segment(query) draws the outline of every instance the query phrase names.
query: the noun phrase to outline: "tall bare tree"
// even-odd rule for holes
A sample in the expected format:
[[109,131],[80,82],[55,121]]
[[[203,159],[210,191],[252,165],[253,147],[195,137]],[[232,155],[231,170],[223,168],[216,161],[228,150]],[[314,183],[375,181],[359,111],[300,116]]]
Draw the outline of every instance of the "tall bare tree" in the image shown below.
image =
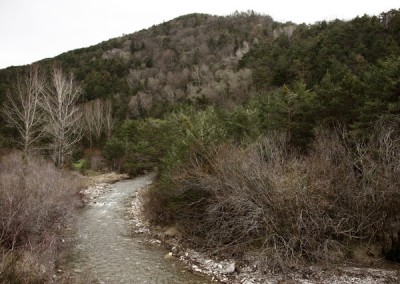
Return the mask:
[[112,104],[110,100],[107,100],[103,106],[104,110],[104,122],[105,132],[107,136],[107,138],[110,138],[112,134],[112,132],[114,128],[115,123],[113,115]]
[[38,140],[43,136],[43,112],[41,111],[39,102],[44,91],[45,87],[45,77],[40,72],[38,66],[32,66],[26,76],[19,76],[11,91],[6,93],[7,101],[4,106],[3,111],[5,117],[8,124],[16,129],[20,137],[17,142],[23,150],[25,155],[29,155],[32,150],[36,148]]
[[76,103],[81,93],[81,89],[74,83],[73,75],[66,76],[63,72],[61,68],[54,67],[51,74],[51,84],[46,88],[42,105],[48,117],[48,123],[45,128],[47,133],[53,142],[52,144],[53,158],[57,167],[63,167],[67,156],[71,154],[75,144],[80,141],[82,134],[80,127],[81,112]]
[[95,141],[101,137],[103,128],[102,127],[103,122],[103,118],[101,110],[101,102],[100,98],[86,103],[82,106],[83,111],[82,118],[82,127],[85,138],[89,140],[90,148],[93,144],[93,139]]
[[85,136],[89,141],[91,147],[94,143],[99,142],[104,135],[110,138],[114,123],[112,115],[112,106],[111,101],[107,100],[96,99],[89,102],[83,105],[82,126]]

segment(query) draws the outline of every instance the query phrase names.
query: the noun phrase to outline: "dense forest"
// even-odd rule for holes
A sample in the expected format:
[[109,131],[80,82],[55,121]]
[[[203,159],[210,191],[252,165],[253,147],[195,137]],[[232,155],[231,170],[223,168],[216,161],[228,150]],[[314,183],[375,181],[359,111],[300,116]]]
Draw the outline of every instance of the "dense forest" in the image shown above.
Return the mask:
[[[283,271],[309,263],[332,263],[348,260],[363,262],[366,258],[383,257],[391,261],[400,261],[400,73],[400,10],[391,10],[376,16],[361,16],[348,21],[322,21],[311,25],[275,22],[271,17],[252,12],[236,13],[225,17],[197,14],[183,16],[157,26],[37,62],[32,66],[10,67],[0,71],[0,99],[3,109],[0,119],[0,153],[3,157],[0,169],[0,186],[7,188],[7,178],[12,168],[8,154],[15,147],[24,153],[22,162],[31,167],[33,153],[52,159],[58,168],[79,169],[83,173],[107,170],[116,170],[134,175],[156,170],[158,174],[157,182],[148,192],[146,215],[155,224],[171,224],[177,227],[192,245],[212,252],[241,258],[249,251],[258,251],[260,271]],[[41,133],[30,143],[20,143],[25,139],[10,117],[10,107],[27,78],[42,82],[43,101],[38,103],[40,116],[52,116],[49,95],[57,89],[57,78],[77,93],[70,111],[77,114],[71,146],[61,154],[56,153],[57,140],[44,122],[34,126],[34,133]],[[25,242],[26,231],[20,239],[9,239],[18,234],[0,223],[0,253]],[[11,208],[4,189],[0,197],[0,208]],[[55,216],[61,214],[54,204]]]

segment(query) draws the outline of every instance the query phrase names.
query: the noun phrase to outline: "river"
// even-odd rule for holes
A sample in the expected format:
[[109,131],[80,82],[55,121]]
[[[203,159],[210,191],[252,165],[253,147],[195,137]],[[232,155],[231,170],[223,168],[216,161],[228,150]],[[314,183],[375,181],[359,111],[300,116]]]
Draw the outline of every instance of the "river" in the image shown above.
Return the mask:
[[169,252],[159,246],[146,242],[144,235],[133,234],[125,212],[135,191],[139,188],[148,185],[153,181],[150,175],[130,180],[121,181],[111,185],[107,192],[98,197],[96,203],[89,204],[78,213],[75,229],[69,241],[70,245],[67,264],[68,268],[76,273],[89,273],[101,283],[211,283],[202,276],[193,274],[186,269],[182,263],[175,259],[167,259],[163,257]]

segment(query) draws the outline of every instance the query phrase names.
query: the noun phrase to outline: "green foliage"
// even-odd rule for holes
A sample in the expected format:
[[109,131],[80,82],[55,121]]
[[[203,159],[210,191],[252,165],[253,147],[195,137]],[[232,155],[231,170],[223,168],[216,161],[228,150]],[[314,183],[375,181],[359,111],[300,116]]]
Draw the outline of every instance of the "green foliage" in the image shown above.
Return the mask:
[[106,144],[103,150],[103,154],[108,164],[111,168],[119,171],[123,170],[123,166],[125,158],[125,150],[127,146],[126,145],[122,139],[118,139],[117,137],[112,137],[114,138],[109,139]]
[[[369,128],[382,116],[395,116],[399,114],[399,86],[398,75],[399,69],[400,43],[398,35],[400,11],[393,10],[376,17],[364,16],[345,22],[337,20],[330,22],[322,22],[309,26],[301,25],[294,27],[293,33],[288,32],[288,26],[275,26],[275,40],[267,40],[249,51],[238,64],[240,68],[252,68],[254,84],[264,97],[261,103],[263,128],[271,128],[289,131],[293,144],[303,146],[310,141],[312,130],[317,120],[319,125],[331,127],[339,125],[352,128],[357,135],[368,136]],[[282,91],[276,92],[268,91],[274,86],[290,86],[299,81],[304,82],[307,89],[313,92],[313,102],[305,102],[301,95],[297,98]]]
[[173,136],[162,160],[163,169],[167,172],[171,172],[182,164],[186,162],[191,153],[200,157],[205,147],[216,143],[218,144],[226,138],[226,130],[215,108],[211,107],[203,111],[197,112],[191,108],[170,114],[166,119],[174,129],[172,134]]
[[381,14],[381,18],[367,16],[359,17],[347,22],[337,20],[330,22],[322,22],[309,26],[301,25],[297,26],[292,34],[276,29],[277,37],[274,41],[268,40],[254,48],[244,56],[240,64],[241,67],[251,67],[254,71],[255,82],[258,88],[262,89],[266,83],[279,86],[298,80],[304,80],[307,85],[311,86],[319,83],[325,74],[337,61],[345,65],[353,72],[359,72],[367,64],[375,64],[381,59],[400,52],[400,43],[398,35],[395,31],[399,30],[399,23],[400,11],[391,11],[390,15]]
[[170,128],[168,123],[162,120],[150,118],[142,121],[136,120],[129,120],[125,121],[119,126],[115,135],[106,144],[103,150],[103,153],[110,167],[134,175],[150,170],[159,165],[159,159],[165,150],[166,144],[164,143],[168,143]]
[[210,108],[202,112],[195,112],[192,107],[187,109],[174,112],[168,115],[163,119],[150,118],[142,120],[129,120],[125,121],[119,126],[115,135],[107,143],[104,149],[104,155],[110,166],[119,170],[125,171],[131,174],[137,174],[161,166],[167,171],[184,162],[190,149],[197,149],[201,150],[204,145],[208,145],[223,140],[226,132],[214,108]]
[[273,131],[284,131],[288,135],[290,144],[305,150],[313,137],[313,131],[317,121],[317,116],[321,109],[321,105],[317,99],[316,93],[306,89],[305,83],[297,82],[290,88],[285,86],[272,93],[261,96],[255,102],[258,107],[258,111],[260,119],[260,126],[264,134]]
[[323,108],[320,113],[321,123],[327,125],[334,125],[338,123],[344,125],[348,125],[356,119],[356,112],[362,101],[361,93],[361,83],[358,77],[352,73],[346,66],[337,63],[336,66],[332,66],[330,70],[325,74],[320,83],[316,88],[316,91],[318,95],[318,100]]
[[258,105],[257,107],[251,104],[248,106],[240,106],[236,108],[231,112],[226,111],[221,113],[220,115],[226,129],[227,136],[235,142],[240,144],[243,143],[247,143],[256,140],[261,134],[261,124]]
[[81,160],[76,161],[78,162],[72,163],[72,168],[77,171],[78,171],[82,174],[86,174],[87,166],[87,161],[84,159],[79,159]]

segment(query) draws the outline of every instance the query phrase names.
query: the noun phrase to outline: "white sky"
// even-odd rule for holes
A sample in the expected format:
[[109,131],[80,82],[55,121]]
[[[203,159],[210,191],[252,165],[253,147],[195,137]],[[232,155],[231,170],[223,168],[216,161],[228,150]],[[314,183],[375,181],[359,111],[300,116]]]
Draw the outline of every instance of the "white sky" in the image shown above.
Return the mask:
[[362,14],[376,15],[384,11],[400,8],[400,0],[242,0],[204,0],[186,1],[171,0],[167,1],[157,0],[142,0],[138,1],[130,0],[0,0],[0,68],[15,65],[29,64],[40,59],[52,57],[69,50],[89,46],[111,38],[134,32],[172,19],[179,16],[194,12],[218,15],[227,15],[237,11],[253,10],[259,13],[270,15],[277,21],[291,21],[297,23],[313,23],[317,21],[338,19],[350,19]]

